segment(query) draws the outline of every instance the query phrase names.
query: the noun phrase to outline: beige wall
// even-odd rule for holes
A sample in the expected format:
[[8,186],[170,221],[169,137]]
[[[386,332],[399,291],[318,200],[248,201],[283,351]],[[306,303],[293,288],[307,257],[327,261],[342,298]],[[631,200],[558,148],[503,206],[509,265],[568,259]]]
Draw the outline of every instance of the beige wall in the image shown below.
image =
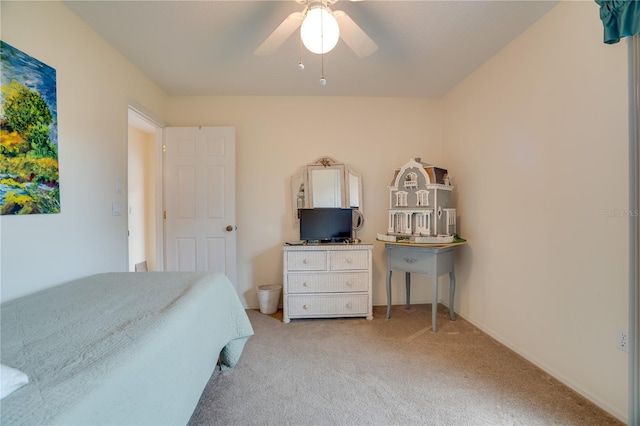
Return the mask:
[[[126,174],[128,102],[135,101],[160,116],[165,95],[158,87],[78,19],[66,6],[58,2],[23,2],[1,1],[2,40],[56,69],[57,79],[61,213],[52,215],[1,216],[2,276],[1,299],[7,300],[82,276],[105,271],[126,271],[128,266],[127,253]],[[122,216],[112,216],[112,201],[120,202],[122,209]],[[117,179],[123,188],[119,194],[115,189]]]
[[[597,8],[593,2],[568,2],[560,5],[441,100],[362,98],[193,97],[169,99],[148,79],[81,22],[60,2],[1,2],[2,39],[57,69],[62,211],[59,215],[0,217],[2,256],[2,301],[95,272],[127,270],[127,229],[125,192],[116,193],[114,187],[118,178],[126,189],[127,102],[134,101],[173,126],[235,126],[237,133],[238,290],[247,306],[257,307],[256,285],[281,282],[281,243],[299,238],[291,219],[290,178],[302,165],[326,154],[353,165],[363,175],[366,224],[359,236],[367,242],[387,228],[388,186],[394,169],[415,156],[448,169],[453,178],[461,233],[470,243],[459,252],[457,309],[466,318],[621,418],[626,418],[627,355],[615,348],[615,329],[627,325],[627,219],[616,215],[627,208],[626,103],[626,46],[603,46]],[[374,243],[374,304],[384,304],[385,253],[380,243]],[[425,278],[416,278],[412,299],[417,302],[430,301]],[[123,216],[111,216],[111,201],[122,202]],[[398,280],[394,300],[399,304],[405,299]]]
[[[165,119],[172,126],[236,126],[237,180],[238,291],[248,307],[258,307],[256,287],[263,284],[282,283],[282,243],[299,239],[298,228],[292,221],[290,178],[303,166],[322,156],[329,156],[350,164],[362,173],[365,220],[364,229],[357,235],[365,241],[373,242],[377,232],[385,232],[387,227],[388,189],[395,167],[400,167],[412,157],[418,156],[441,165],[442,126],[441,103],[433,100],[378,98],[265,97],[189,97],[170,99]],[[374,251],[374,304],[386,304],[384,286],[385,263],[383,244],[376,243]],[[426,286],[417,286],[412,298],[417,302],[430,300]],[[393,299],[402,301],[404,296],[399,293]],[[416,278],[417,283],[427,278]]]
[[459,252],[457,310],[478,326],[623,419],[627,414],[627,353],[616,349],[616,328],[628,328],[628,216],[628,184],[627,155],[628,134],[626,42],[613,46],[603,45],[597,4],[590,2],[566,2],[559,5],[444,98],[445,134],[444,159],[456,168],[457,204],[464,236],[470,244]]

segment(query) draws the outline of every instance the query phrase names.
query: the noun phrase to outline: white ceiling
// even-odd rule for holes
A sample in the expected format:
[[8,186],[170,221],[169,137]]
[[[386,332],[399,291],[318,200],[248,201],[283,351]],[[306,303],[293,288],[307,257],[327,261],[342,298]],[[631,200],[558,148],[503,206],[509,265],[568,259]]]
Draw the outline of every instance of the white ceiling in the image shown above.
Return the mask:
[[266,57],[255,56],[253,52],[289,14],[304,8],[293,0],[266,1],[184,1],[85,1],[69,0],[64,3],[106,40],[172,96],[239,95],[300,96],[311,95],[439,98],[558,3],[544,0],[462,1],[399,1],[368,0],[355,2],[341,0],[331,8],[344,11],[378,44],[379,49],[369,57],[359,59],[341,40],[334,50],[324,55],[324,74],[328,84],[323,87],[319,84],[322,64],[319,56],[304,50],[301,55],[306,70],[297,71],[300,54],[298,31],[273,54]]

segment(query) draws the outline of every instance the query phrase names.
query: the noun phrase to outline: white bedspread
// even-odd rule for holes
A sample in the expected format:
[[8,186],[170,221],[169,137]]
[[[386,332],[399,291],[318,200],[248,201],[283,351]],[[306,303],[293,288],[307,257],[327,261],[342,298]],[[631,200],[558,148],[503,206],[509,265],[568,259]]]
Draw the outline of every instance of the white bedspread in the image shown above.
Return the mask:
[[30,382],[1,401],[0,423],[4,425],[69,424],[147,424],[154,425],[187,423],[214,369],[219,356],[224,369],[233,367],[238,360],[246,341],[253,333],[253,329],[232,285],[224,274],[207,275],[200,273],[147,272],[98,274],[5,303],[1,307],[0,362],[26,372]]

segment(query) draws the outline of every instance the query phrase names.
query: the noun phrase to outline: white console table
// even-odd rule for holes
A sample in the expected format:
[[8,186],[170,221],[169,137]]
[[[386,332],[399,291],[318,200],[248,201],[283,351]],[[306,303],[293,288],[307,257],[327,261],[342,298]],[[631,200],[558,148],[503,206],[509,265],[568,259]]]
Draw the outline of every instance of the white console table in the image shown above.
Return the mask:
[[456,243],[437,245],[406,243],[399,243],[385,242],[387,253],[387,311],[386,318],[390,319],[392,306],[391,293],[391,278],[393,270],[405,272],[406,300],[406,309],[410,309],[410,292],[411,284],[410,273],[416,273],[430,276],[432,284],[432,331],[437,332],[438,276],[448,273],[450,282],[449,304],[450,320],[455,320],[454,305],[455,283],[454,252],[455,248],[465,243]]
[[372,307],[372,244],[319,244],[315,245],[283,245],[283,322],[289,323],[291,319],[300,318],[345,317],[365,317],[369,320],[373,320]]

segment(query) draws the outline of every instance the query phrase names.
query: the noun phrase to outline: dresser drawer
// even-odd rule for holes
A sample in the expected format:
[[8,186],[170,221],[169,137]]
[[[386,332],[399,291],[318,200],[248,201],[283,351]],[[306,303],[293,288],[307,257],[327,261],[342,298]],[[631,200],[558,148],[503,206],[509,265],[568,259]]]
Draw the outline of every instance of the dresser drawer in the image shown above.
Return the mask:
[[326,293],[349,292],[364,292],[368,291],[368,280],[369,276],[367,272],[355,272],[351,273],[303,274],[288,274],[287,276],[288,286],[288,293]]
[[327,270],[327,251],[290,251],[286,253],[287,257],[287,267],[289,271],[322,271]]
[[329,253],[330,259],[331,270],[367,270],[369,266],[369,251],[365,250],[349,250],[347,251],[332,251]]
[[308,317],[317,316],[343,316],[366,315],[368,312],[368,294],[341,295],[337,294],[335,295],[290,295],[287,299],[289,317],[300,316]]

